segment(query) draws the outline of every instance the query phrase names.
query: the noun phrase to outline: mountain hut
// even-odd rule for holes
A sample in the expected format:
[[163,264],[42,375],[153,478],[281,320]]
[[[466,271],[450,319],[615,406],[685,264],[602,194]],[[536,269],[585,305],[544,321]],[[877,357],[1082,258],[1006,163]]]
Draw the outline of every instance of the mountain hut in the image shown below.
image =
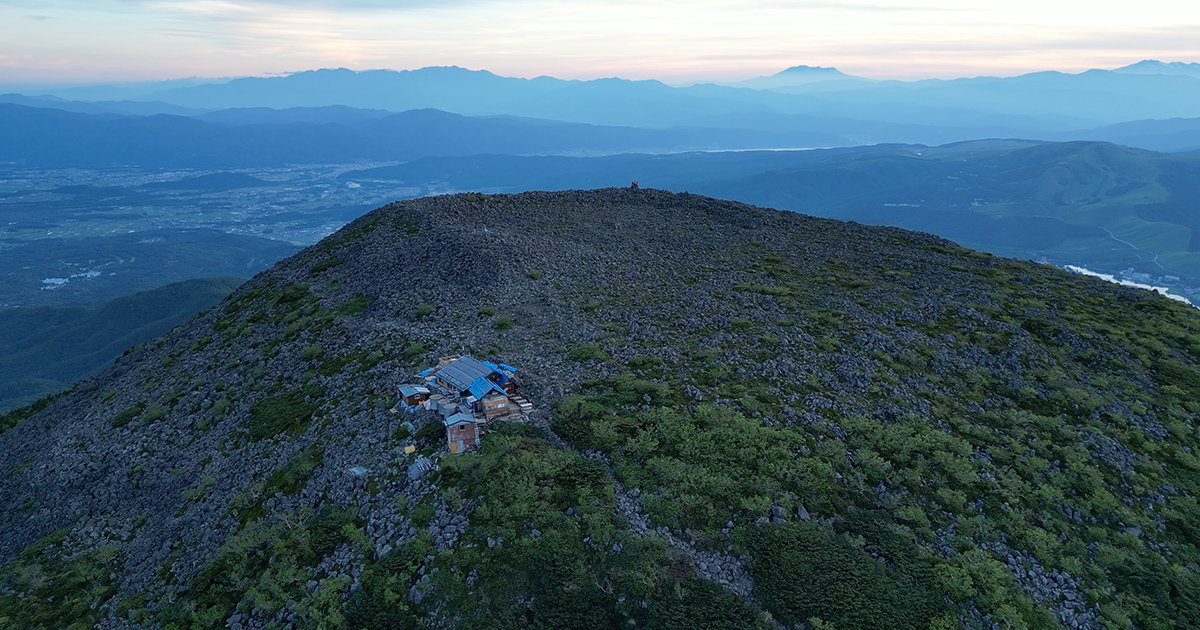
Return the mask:
[[459,413],[445,418],[444,423],[447,433],[447,441],[451,453],[460,453],[467,449],[478,445],[481,432],[478,425],[487,421],[476,418],[474,415],[467,413]]
[[422,386],[405,384],[399,387],[399,397],[405,406],[410,407],[415,407],[420,405],[431,396],[431,391],[427,388]]

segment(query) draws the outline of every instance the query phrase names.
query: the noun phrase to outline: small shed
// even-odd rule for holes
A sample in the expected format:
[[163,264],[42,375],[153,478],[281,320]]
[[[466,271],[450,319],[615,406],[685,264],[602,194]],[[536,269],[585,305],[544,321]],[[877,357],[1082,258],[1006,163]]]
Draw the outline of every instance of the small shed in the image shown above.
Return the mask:
[[406,384],[399,387],[399,396],[405,406],[410,407],[415,407],[420,405],[431,396],[431,391],[425,386]]
[[484,422],[471,414],[465,413],[459,413],[448,417],[444,421],[447,433],[447,439],[449,448],[452,453],[460,453],[479,444],[480,432],[478,425]]

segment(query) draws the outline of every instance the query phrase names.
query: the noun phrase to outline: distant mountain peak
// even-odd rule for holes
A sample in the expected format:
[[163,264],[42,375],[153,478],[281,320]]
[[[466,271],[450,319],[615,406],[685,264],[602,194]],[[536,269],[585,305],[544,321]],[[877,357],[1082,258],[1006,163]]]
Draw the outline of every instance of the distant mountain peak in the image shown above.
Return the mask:
[[804,74],[816,74],[829,75],[848,76],[833,67],[812,66],[804,65],[796,65],[788,68],[772,76]]
[[1115,69],[1113,72],[1129,74],[1161,74],[1194,76],[1200,79],[1200,63],[1176,62],[1164,62],[1157,60],[1147,59],[1134,64]]
[[741,87],[757,89],[771,89],[785,87],[792,87],[825,81],[844,80],[852,80],[858,78],[843,73],[834,67],[796,65],[772,75],[758,77],[732,84],[737,87]]

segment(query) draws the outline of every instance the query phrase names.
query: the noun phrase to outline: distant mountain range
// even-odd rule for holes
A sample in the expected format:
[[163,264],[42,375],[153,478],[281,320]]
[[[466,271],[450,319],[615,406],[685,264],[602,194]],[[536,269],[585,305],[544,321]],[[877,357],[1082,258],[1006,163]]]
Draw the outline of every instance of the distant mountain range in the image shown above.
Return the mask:
[[322,115],[332,122],[251,122],[268,117],[271,110],[232,111],[208,116],[221,122],[167,115],[114,118],[0,103],[0,135],[7,139],[0,147],[0,160],[35,166],[105,166],[115,164],[174,167],[234,167],[375,160],[409,160],[429,155],[518,154],[592,154],[838,146],[850,143],[840,136],[810,131],[775,132],[755,129],[686,128],[656,129],[575,124],[504,117],[467,117],[431,109],[409,111],[375,119],[372,114],[354,115],[344,110],[308,110],[297,115],[290,111],[280,112],[280,120],[319,119]]
[[[59,96],[0,94],[0,103],[100,116],[89,122],[24,118],[18,124],[28,128],[0,159],[17,159],[19,138],[37,136],[45,125],[71,127],[65,137],[52,129],[39,139],[76,145],[69,153],[84,161],[94,150],[79,145],[117,133],[122,142],[101,142],[113,161],[160,159],[161,154],[143,141],[147,134],[177,148],[171,164],[233,154],[242,164],[363,159],[409,159],[414,156],[478,153],[580,153],[818,147],[897,142],[935,145],[982,138],[1017,138],[1047,140],[1106,140],[1166,152],[1199,148],[1195,119],[1200,119],[1200,65],[1149,60],[1121,68],[1078,73],[1042,72],[1007,78],[981,77],[951,80],[877,81],[847,75],[834,68],[797,65],[776,74],[723,85],[704,83],[675,88],[659,81],[523,79],[455,67],[432,67],[409,71],[326,69],[265,78],[245,78],[202,84],[191,81],[140,85],[134,100],[65,100]],[[490,122],[458,121],[479,137],[474,149],[464,150],[454,135],[413,153],[414,141],[394,137],[392,114],[428,108]],[[355,130],[309,127],[284,130],[250,127],[287,124],[344,125]],[[233,134],[190,124],[198,122],[245,127]],[[118,121],[162,114],[196,120]],[[34,149],[25,160],[56,148]]]
[[[751,80],[745,88],[707,84],[678,88],[658,82],[614,79],[566,81],[543,76],[529,81],[455,67],[437,67],[401,72],[383,70],[358,72],[342,69],[302,72],[283,77],[237,79],[226,83],[177,88],[149,94],[140,99],[199,109],[246,107],[285,108],[337,105],[394,111],[432,107],[466,115],[511,115],[606,125],[673,126],[703,116],[764,113],[833,115],[891,122],[961,126],[1012,126],[1045,131],[1065,131],[1139,119],[1200,116],[1200,78],[1176,74],[1151,74],[1094,70],[1078,74],[1043,72],[1008,78],[983,77],[967,79],[906,82],[853,80],[834,69],[797,67],[771,77]],[[831,88],[827,78],[838,78],[845,88]]]
[[583,155],[831,147],[892,143],[938,145],[982,138],[1018,138],[1054,141],[1097,140],[1168,152],[1200,149],[1200,118],[1134,121],[1079,131],[1042,131],[1011,126],[973,127],[860,120],[845,117],[770,113],[729,113],[700,116],[678,126],[663,128],[584,124],[506,116],[469,117],[433,109],[413,110],[397,114],[339,106],[301,107],[282,110],[267,108],[234,108],[191,117],[162,114],[143,116],[74,113],[55,108],[0,103],[0,160],[38,167],[134,165],[158,167],[228,168],[380,160],[404,161],[429,156],[456,156],[490,154],[527,155]]

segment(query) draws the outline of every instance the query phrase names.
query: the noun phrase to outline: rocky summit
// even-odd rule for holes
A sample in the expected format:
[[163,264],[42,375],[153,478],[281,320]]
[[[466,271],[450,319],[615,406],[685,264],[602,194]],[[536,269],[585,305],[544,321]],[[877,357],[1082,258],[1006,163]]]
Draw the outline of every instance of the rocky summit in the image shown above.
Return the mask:
[[[633,188],[503,195],[459,194],[400,202],[379,209],[252,279],[215,308],[118,358],[111,369],[0,420],[0,628],[606,628],[1071,629],[1200,627],[1200,433],[1200,311],[1161,297],[1032,263],[979,254],[926,234],[819,219],[691,195]],[[400,401],[397,389],[454,354],[507,368],[533,410],[482,424],[478,443],[450,452],[443,413]]]

